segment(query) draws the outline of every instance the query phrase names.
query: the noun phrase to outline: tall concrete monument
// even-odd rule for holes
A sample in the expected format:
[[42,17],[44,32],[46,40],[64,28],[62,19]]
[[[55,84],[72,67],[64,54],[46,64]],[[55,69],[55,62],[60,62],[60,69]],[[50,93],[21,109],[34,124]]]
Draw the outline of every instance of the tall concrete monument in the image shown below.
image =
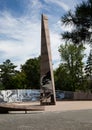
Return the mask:
[[41,23],[41,64],[40,69],[41,79],[40,83],[41,81],[41,101],[40,99],[41,105],[55,105],[56,103],[55,91],[54,80],[53,74],[52,63],[51,53],[50,42],[49,30],[48,25],[48,20],[47,16],[46,16],[42,14]]

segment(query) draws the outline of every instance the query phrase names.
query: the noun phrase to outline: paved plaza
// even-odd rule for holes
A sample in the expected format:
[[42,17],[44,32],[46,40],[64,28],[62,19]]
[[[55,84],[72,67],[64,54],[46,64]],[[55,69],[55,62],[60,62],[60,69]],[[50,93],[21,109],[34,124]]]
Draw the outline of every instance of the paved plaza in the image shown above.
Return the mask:
[[72,102],[68,101],[63,101],[61,102],[57,102],[57,105],[55,106],[47,106],[45,107],[45,111],[39,112],[33,111],[35,112],[29,112],[26,114],[23,112],[20,113],[16,112],[12,112],[9,114],[0,114],[0,130],[92,130],[92,101],[74,101]]

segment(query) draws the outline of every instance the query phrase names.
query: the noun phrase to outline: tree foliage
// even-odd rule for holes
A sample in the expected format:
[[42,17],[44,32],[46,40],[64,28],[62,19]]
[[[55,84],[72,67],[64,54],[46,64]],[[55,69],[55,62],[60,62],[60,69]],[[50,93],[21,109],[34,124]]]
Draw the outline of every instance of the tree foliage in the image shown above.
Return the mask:
[[87,77],[91,78],[92,76],[92,51],[91,49],[87,60],[87,61],[85,69],[85,74],[86,72]]
[[36,58],[35,58],[27,60],[25,64],[23,65],[21,65],[21,70],[19,71],[15,70],[16,67],[18,67],[14,65],[9,59],[4,62],[2,62],[4,63],[0,65],[0,89],[30,89],[28,88],[35,89],[39,89],[40,87],[40,57]]
[[[61,87],[62,88],[66,90],[69,90],[74,91],[78,89],[84,89],[83,86],[83,61],[82,61],[84,56],[83,52],[85,48],[81,45],[67,44],[63,45],[61,45],[59,49],[60,54],[61,58],[62,63],[63,62],[56,71],[55,73],[57,76],[56,82],[57,81],[56,85]],[[60,85],[61,84],[63,85]]]
[[12,77],[13,87],[15,89],[26,89],[26,77],[25,73],[19,71]]
[[71,86],[70,75],[67,73],[68,71],[65,65],[66,64],[60,64],[60,65],[54,72],[55,82],[55,86],[56,90],[60,90],[69,91],[73,91]]
[[33,89],[31,88],[35,89],[39,89],[40,87],[40,57],[36,58],[35,58],[27,60],[25,64],[21,66],[21,70],[26,76],[26,88],[30,88]]
[[91,49],[88,57],[86,65],[85,70],[86,75],[88,84],[88,90],[89,88],[92,92],[92,49]]
[[69,25],[73,26],[73,30],[70,32],[65,32],[62,34],[63,38],[64,39],[68,41],[69,40],[73,42],[74,43],[84,43],[86,41],[88,43],[92,44],[92,0],[86,0],[88,1],[84,1],[80,4],[75,7],[75,9],[74,13],[71,11],[70,11],[63,16],[61,20],[64,25],[67,26],[65,25]]
[[15,70],[16,66],[12,63],[11,62],[8,58],[5,62],[2,62],[4,63],[0,65],[0,80],[3,87],[3,88],[8,89],[14,89],[13,86],[13,77],[16,73],[18,71]]

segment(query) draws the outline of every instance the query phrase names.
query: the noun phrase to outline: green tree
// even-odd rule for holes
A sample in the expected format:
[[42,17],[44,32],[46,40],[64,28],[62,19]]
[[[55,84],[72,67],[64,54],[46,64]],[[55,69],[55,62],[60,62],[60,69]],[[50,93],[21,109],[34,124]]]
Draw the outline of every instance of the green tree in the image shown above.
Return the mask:
[[92,51],[91,49],[87,60],[87,61],[85,69],[85,72],[88,78],[89,77],[91,80],[92,76]]
[[[0,82],[0,90],[4,90],[5,88],[1,81]],[[0,78],[0,80],[1,80],[1,79]]]
[[68,91],[72,91],[71,83],[70,79],[70,75],[67,73],[68,71],[65,65],[66,64],[60,64],[58,68],[54,71],[55,85],[56,90],[61,90]]
[[65,26],[68,25],[72,25],[73,27],[72,31],[70,32],[65,32],[62,34],[63,38],[63,39],[72,41],[74,43],[84,43],[86,40],[86,43],[88,43],[92,44],[92,0],[86,0],[88,1],[84,1],[80,4],[76,6],[74,11],[70,11],[63,16],[61,20],[62,22]]
[[27,60],[25,64],[21,66],[21,70],[26,76],[26,88],[37,89],[41,88],[40,87],[40,57],[36,58],[35,58]]
[[13,76],[12,77],[12,85],[14,89],[26,89],[26,77],[25,73],[19,71]]
[[[61,45],[59,49],[60,54],[61,58],[61,61],[63,61],[63,69],[61,65],[59,69],[59,73],[61,69],[61,74],[63,70],[64,72],[64,74],[66,79],[64,79],[64,83],[65,81],[66,83],[68,84],[64,86],[66,87],[67,86],[68,87],[69,85],[69,90],[76,91],[74,90],[80,89],[84,89],[83,86],[83,80],[84,82],[83,75],[83,61],[82,61],[84,56],[83,52],[85,48],[84,49],[83,45],[78,45],[68,44],[64,44],[66,45]],[[63,74],[62,75],[63,77]],[[62,85],[62,82],[61,83]]]
[[0,65],[0,80],[3,87],[3,88],[8,89],[13,89],[13,80],[12,79],[15,74],[16,74],[16,70],[14,69],[18,66],[16,66],[12,63],[11,62],[8,58],[5,62],[2,62],[4,63]]
[[87,75],[88,86],[89,90],[91,90],[92,92],[92,49],[91,49],[88,57],[85,69],[86,77]]

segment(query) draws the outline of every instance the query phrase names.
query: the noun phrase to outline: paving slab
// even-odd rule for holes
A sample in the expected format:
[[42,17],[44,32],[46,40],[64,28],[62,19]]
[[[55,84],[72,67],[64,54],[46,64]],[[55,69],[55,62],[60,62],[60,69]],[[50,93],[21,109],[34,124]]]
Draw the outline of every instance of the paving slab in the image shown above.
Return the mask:
[[[21,113],[4,114],[0,114],[0,130],[92,130],[92,101],[88,101],[70,102],[64,101],[66,102],[57,102],[57,105],[55,106],[45,106],[45,111],[41,112],[31,112],[27,114]],[[39,102],[35,103],[31,103],[31,105],[34,104],[39,104]]]
[[[51,111],[51,112],[58,111],[68,111],[77,110],[81,110],[92,109],[92,101],[58,101],[57,100],[56,105],[46,105],[42,107],[44,107],[44,111],[48,112]],[[40,102],[24,102],[20,103],[12,103],[15,105],[19,106],[23,105],[28,106],[36,106],[34,107],[38,106],[37,107],[40,105]]]
[[56,105],[50,106],[45,106],[45,111],[68,111],[77,110],[81,110],[92,109],[92,101],[59,101],[55,103],[57,104]]

